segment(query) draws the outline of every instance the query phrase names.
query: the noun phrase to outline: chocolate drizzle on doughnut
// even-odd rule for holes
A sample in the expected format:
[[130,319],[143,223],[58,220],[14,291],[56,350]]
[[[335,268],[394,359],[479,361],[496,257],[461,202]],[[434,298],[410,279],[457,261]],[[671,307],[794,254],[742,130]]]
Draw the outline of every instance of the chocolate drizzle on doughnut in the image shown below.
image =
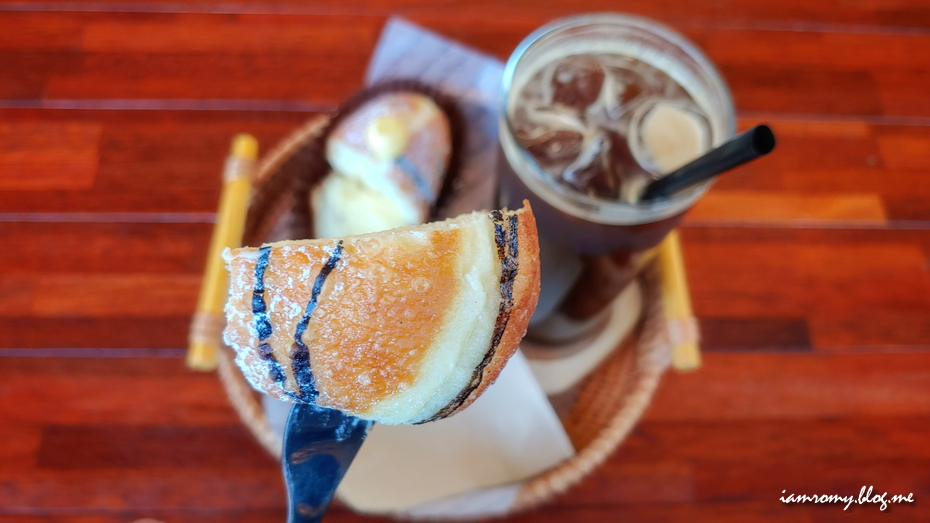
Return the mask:
[[491,339],[489,349],[482,360],[476,368],[467,386],[460,392],[458,396],[433,416],[417,424],[438,420],[449,416],[464,404],[481,383],[484,370],[493,359],[497,351],[509,321],[513,304],[513,287],[519,268],[519,237],[518,232],[519,220],[516,214],[510,215],[506,228],[502,213],[496,209],[490,213],[495,229],[495,241],[502,269],[499,285],[501,300],[497,317]]
[[422,198],[427,201],[429,205],[433,205],[435,200],[435,196],[429,184],[424,176],[410,160],[403,156],[396,159],[396,163],[412,180]]
[[269,376],[289,395],[294,395],[283,386],[286,380],[286,374],[275,356],[272,348],[266,341],[273,332],[264,297],[264,275],[270,260],[271,247],[266,246],[259,249],[259,256],[255,270],[255,283],[253,288],[252,309],[256,331],[260,342],[258,349],[258,354],[261,359],[269,363]]
[[315,384],[309,361],[309,349],[303,342],[302,338],[308,326],[318,302],[319,296],[327,278],[341,259],[343,250],[343,241],[340,240],[326,263],[321,269],[315,280],[305,312],[297,325],[294,337],[294,343],[291,349],[290,356],[296,382],[298,386],[298,400],[307,403],[314,403],[319,394]]

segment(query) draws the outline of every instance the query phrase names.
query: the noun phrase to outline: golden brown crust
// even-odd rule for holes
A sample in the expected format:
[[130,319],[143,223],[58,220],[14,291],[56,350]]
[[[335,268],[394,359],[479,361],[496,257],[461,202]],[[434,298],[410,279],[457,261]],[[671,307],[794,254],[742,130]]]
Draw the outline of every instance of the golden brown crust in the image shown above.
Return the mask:
[[494,352],[490,361],[482,370],[479,383],[464,400],[457,398],[446,407],[455,407],[449,410],[443,408],[431,421],[449,417],[469,406],[495,381],[506,364],[516,351],[527,330],[530,319],[536,308],[540,287],[539,249],[536,222],[529,202],[524,200],[524,207],[514,213],[518,216],[517,239],[519,247],[518,270],[513,286],[512,297],[513,304],[505,330],[497,347],[489,347]]
[[[352,413],[391,423],[415,422],[422,419],[415,412],[389,413],[395,404],[386,404],[387,410],[369,411],[370,407],[407,387],[393,385],[396,380],[416,379],[421,355],[434,346],[435,325],[422,322],[445,321],[434,309],[450,311],[450,304],[439,298],[453,298],[457,285],[441,278],[464,278],[456,267],[473,267],[454,263],[463,246],[459,228],[448,228],[441,224],[397,229],[393,232],[326,240],[282,243],[238,250],[226,256],[232,274],[226,340],[238,353],[237,363],[255,387],[281,399],[330,405]],[[523,338],[539,292],[539,262],[535,220],[528,206],[516,212],[475,213],[461,218],[497,247],[481,255],[483,295],[495,299],[492,289],[500,289],[495,301],[486,303],[498,314],[488,311],[482,322],[494,331],[485,341],[473,339],[470,354],[483,355],[467,383],[455,382],[448,391],[458,395],[428,419],[442,419],[469,406],[496,378]],[[348,338],[360,329],[340,330],[352,325],[369,326],[390,339],[374,342],[370,351]],[[385,325],[392,324],[389,318],[410,317],[411,323],[400,322],[396,326],[404,332],[385,332]],[[384,352],[377,348],[391,346],[400,338],[410,343],[408,349]],[[446,270],[431,264],[407,263],[428,258],[452,263]],[[421,227],[432,227],[427,244],[422,233],[408,234]],[[406,242],[417,251],[391,247],[394,241]],[[402,272],[380,270],[381,265],[404,268]],[[393,240],[372,241],[381,234],[392,234]],[[395,309],[383,305],[389,293]],[[335,396],[342,401],[338,404],[328,402]],[[358,318],[358,310],[372,311]],[[366,341],[373,337],[360,331]]]

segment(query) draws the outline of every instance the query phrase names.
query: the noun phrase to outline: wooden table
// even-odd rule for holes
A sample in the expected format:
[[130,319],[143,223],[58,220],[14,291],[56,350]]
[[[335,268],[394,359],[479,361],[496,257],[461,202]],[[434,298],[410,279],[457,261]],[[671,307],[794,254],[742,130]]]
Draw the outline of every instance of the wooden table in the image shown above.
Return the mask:
[[[697,373],[668,375],[644,421],[609,463],[558,501],[517,521],[618,521],[849,522],[930,521],[930,4],[916,0],[881,2],[847,0],[601,1],[516,0],[505,6],[490,0],[328,0],[75,2],[0,3],[0,372],[0,522],[126,522],[147,516],[170,522],[283,522],[284,493],[278,466],[257,447],[233,413],[215,376],[186,371],[182,358],[219,189],[220,168],[232,134],[247,130],[268,147],[315,113],[330,110],[361,85],[364,68],[387,15],[396,14],[504,59],[525,34],[554,17],[580,11],[622,9],[666,22],[698,43],[719,66],[734,92],[741,128],[767,121],[780,137],[774,155],[724,177],[687,218],[682,231],[696,312],[703,328],[704,367]],[[880,512],[876,506],[784,505],[781,493],[855,495],[864,484],[892,494],[913,492],[916,502]],[[365,521],[344,509],[334,509],[328,521]]]

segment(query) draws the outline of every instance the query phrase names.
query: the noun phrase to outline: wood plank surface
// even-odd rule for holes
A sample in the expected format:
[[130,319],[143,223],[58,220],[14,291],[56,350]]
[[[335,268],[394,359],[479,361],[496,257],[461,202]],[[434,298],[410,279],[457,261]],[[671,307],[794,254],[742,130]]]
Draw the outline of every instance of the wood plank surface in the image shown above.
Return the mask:
[[[336,102],[361,85],[364,69],[385,16],[311,15],[226,15],[138,13],[40,13],[18,12],[2,14],[9,29],[4,51],[11,73],[25,72],[23,81],[8,80],[0,98],[27,99],[225,98]],[[930,36],[918,31],[886,31],[864,32],[850,27],[827,27],[805,32],[787,29],[738,27],[681,19],[672,25],[696,42],[715,61],[730,84],[738,106],[744,111],[853,115],[930,116],[930,107],[914,81],[926,80],[925,64]],[[552,17],[531,12],[487,17],[483,14],[461,15],[415,14],[410,19],[504,60],[523,36]],[[36,33],[52,33],[47,42],[36,43]],[[80,34],[77,43],[72,36],[76,30]]]
[[[880,356],[708,355],[705,368],[697,374],[670,374],[645,419],[604,469],[562,498],[554,511],[602,509],[607,499],[616,514],[669,513],[720,514],[710,505],[740,513],[746,503],[770,504],[780,488],[848,493],[864,481],[882,483],[886,489],[913,489],[915,496],[930,494],[925,435],[930,425],[930,397],[922,386],[928,378],[928,353],[893,362]],[[277,465],[254,444],[223,400],[222,392],[208,375],[189,374],[179,360],[126,358],[45,362],[43,358],[1,358],[0,375],[18,389],[34,384],[58,390],[69,387],[74,401],[56,401],[56,416],[17,416],[10,412],[0,413],[9,422],[0,430],[18,443],[0,453],[1,479],[15,479],[18,489],[0,491],[3,509],[12,514],[34,505],[47,515],[67,510],[98,511],[104,515],[135,510],[174,521],[179,511],[208,512],[263,510],[275,518],[282,494]],[[140,389],[157,398],[157,387],[174,387],[172,408],[139,408]],[[28,401],[19,395],[17,412],[30,412],[53,399]],[[837,377],[824,382],[824,369],[833,369]],[[93,479],[77,480],[80,474]]]
[[[603,466],[554,502],[506,521],[651,522],[817,522],[930,521],[930,385],[930,4],[922,0],[869,1],[745,0],[690,2],[679,0],[582,1],[394,0],[118,1],[0,2],[0,354],[0,522],[128,523],[147,517],[170,523],[283,522],[285,497],[278,463],[266,456],[241,425],[215,375],[187,371],[182,358],[218,197],[221,167],[233,133],[251,132],[265,151],[313,115],[332,110],[362,84],[366,65],[387,17],[397,14],[503,60],[530,31],[553,18],[579,12],[617,9],[658,19],[692,39],[717,65],[733,92],[741,129],[767,122],[779,136],[776,153],[723,176],[684,221],[681,230],[694,307],[701,326],[704,365],[697,373],[667,373],[651,406],[626,442]],[[917,503],[892,507],[782,504],[781,493],[856,495],[863,484],[892,493],[914,493]],[[335,506],[327,522],[380,521]]]
[[[736,0],[724,3],[685,3],[675,0],[631,0],[623,5],[623,11],[662,20],[695,20],[706,23],[749,24],[765,25],[790,22],[804,31],[830,24],[855,24],[883,28],[925,28],[930,26],[930,10],[922,0],[897,0],[890,2],[831,0],[820,2],[807,2],[803,0],[772,1]],[[516,16],[565,16],[581,12],[618,11],[616,4],[607,0],[586,0],[570,5],[556,3],[542,4],[528,0],[519,0],[502,4],[489,0],[475,0],[468,2],[432,2],[428,0],[357,0],[350,4],[333,0],[322,0],[311,5],[297,0],[258,0],[219,2],[215,0],[185,0],[170,3],[148,0],[127,0],[108,4],[112,11],[223,13],[274,13],[324,15],[339,14],[385,16],[396,14],[409,16],[421,13],[444,13],[450,17],[469,15],[506,14]],[[94,10],[95,0],[53,0],[49,2],[25,2],[17,4],[42,12]]]
[[0,155],[0,190],[73,190],[88,189],[93,185],[98,166],[99,148],[101,129],[99,125],[68,122],[50,124],[20,123],[0,123],[0,143],[3,149]]

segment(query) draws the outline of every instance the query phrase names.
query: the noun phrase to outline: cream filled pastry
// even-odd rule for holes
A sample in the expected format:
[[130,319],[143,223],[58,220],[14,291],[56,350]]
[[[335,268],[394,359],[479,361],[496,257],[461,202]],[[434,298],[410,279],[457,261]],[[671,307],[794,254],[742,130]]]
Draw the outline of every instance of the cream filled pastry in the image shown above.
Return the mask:
[[418,224],[426,221],[442,187],[451,154],[451,133],[449,119],[431,98],[415,92],[397,91],[382,94],[365,103],[341,120],[328,135],[326,142],[326,158],[333,171],[311,193],[311,206],[314,216],[315,236],[320,237],[335,237],[365,233]]
[[535,219],[527,203],[518,211],[475,212],[444,221],[343,238],[277,242],[257,248],[244,248],[226,252],[231,284],[225,340],[237,352],[237,363],[254,387],[278,399],[316,404],[386,424],[418,423],[447,417],[469,405],[493,382],[522,339],[536,304],[539,288],[538,244]]

